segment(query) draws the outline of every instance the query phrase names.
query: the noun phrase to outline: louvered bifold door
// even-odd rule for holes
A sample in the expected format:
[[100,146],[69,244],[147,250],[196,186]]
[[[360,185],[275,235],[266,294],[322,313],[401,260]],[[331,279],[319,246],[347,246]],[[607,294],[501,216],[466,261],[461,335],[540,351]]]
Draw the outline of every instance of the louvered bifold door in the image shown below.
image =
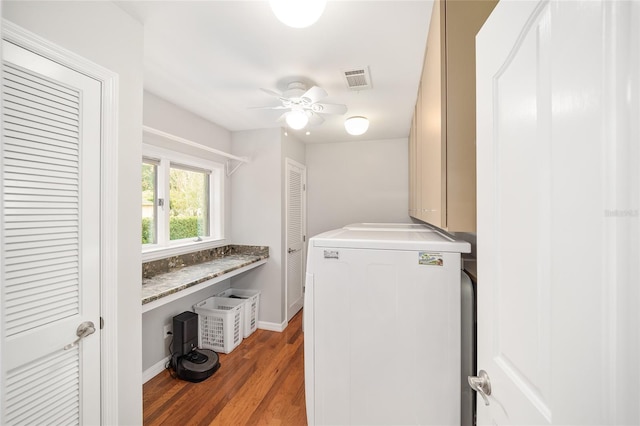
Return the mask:
[[[77,338],[76,329],[82,321],[99,319],[99,113],[96,120],[85,117],[87,112],[95,114],[94,102],[99,106],[100,87],[98,82],[7,42],[3,42],[2,87],[3,104],[2,181],[2,402],[0,424],[75,424],[88,423],[82,409],[83,404],[93,404],[84,392],[99,394],[99,387],[86,386],[87,378],[99,382],[99,339],[96,334],[73,346],[64,349]],[[96,363],[86,363],[93,356]]]
[[287,316],[289,320],[299,311],[302,306],[303,298],[303,280],[305,243],[304,239],[305,233],[305,169],[300,165],[293,164],[290,159],[287,163],[287,248]]

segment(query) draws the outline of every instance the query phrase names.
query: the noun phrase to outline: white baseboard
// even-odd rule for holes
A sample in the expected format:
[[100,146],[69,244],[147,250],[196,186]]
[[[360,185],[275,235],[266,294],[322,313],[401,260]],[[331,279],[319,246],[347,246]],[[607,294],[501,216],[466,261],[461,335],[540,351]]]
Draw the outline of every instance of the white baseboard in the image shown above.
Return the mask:
[[143,384],[150,380],[157,375],[163,371],[166,367],[167,362],[169,361],[170,357],[166,357],[157,363],[147,369],[143,371],[142,376]]
[[270,322],[258,321],[257,327],[264,330],[280,332],[284,331],[288,325],[288,321],[285,320],[284,322],[279,324]]

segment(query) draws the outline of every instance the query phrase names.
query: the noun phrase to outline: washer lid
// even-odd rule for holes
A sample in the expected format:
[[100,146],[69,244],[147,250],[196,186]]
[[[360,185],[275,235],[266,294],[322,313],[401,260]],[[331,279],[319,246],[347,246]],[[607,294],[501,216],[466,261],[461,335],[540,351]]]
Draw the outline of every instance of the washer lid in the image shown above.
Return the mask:
[[406,230],[355,230],[342,228],[317,235],[310,239],[310,247],[356,248],[369,249],[394,250],[431,251],[466,253],[471,252],[471,246],[468,242],[451,237],[434,229],[433,232]]
[[344,226],[344,229],[355,230],[374,230],[389,231],[400,230],[426,232],[434,232],[434,228],[432,226],[425,224],[403,223],[355,223]]

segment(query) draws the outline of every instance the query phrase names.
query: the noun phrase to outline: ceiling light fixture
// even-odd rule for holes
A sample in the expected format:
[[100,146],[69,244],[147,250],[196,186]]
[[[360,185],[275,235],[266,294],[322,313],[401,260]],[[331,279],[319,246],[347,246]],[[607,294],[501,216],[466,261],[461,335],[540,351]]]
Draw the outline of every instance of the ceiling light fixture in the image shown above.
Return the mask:
[[307,124],[309,120],[308,116],[303,110],[299,109],[294,109],[286,114],[285,120],[288,126],[293,129],[298,130],[304,128]]
[[344,123],[346,131],[351,135],[357,136],[365,133],[368,129],[369,125],[369,121],[366,117],[360,116],[354,116],[345,120],[345,123]]
[[326,0],[268,0],[274,14],[284,24],[294,28],[305,28],[315,23],[321,17],[326,5]]

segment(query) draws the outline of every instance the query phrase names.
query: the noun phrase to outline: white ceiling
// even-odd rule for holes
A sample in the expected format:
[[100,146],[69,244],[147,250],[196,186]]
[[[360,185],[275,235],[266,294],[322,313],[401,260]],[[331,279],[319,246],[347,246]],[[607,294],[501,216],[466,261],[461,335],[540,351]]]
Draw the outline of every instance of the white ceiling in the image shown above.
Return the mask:
[[[303,131],[293,131],[304,142],[336,142],[362,139],[367,140],[407,137],[417,93],[433,0],[386,1],[330,0],[320,20],[310,27],[303,29],[290,28],[279,22],[272,13],[267,1],[176,1],[124,1],[116,3],[144,25],[145,51],[145,89],[231,131],[278,127],[285,123],[276,121],[283,112],[278,110],[249,109],[253,107],[279,104],[279,100],[266,94],[260,88],[284,92],[287,82],[299,80],[325,88],[329,95],[321,102],[347,105],[348,111],[344,116],[324,115],[325,123],[309,129],[312,133],[306,136]],[[359,92],[348,89],[342,73],[346,68],[369,66],[373,88]],[[370,119],[370,130],[364,135],[356,137],[347,135],[343,125],[344,119],[354,115],[364,115]]]

